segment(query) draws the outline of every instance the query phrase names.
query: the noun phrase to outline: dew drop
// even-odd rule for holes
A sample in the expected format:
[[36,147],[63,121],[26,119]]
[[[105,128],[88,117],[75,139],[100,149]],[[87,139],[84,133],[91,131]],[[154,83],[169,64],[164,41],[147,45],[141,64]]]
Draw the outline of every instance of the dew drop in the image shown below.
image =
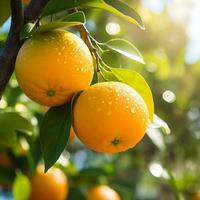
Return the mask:
[[131,113],[135,113],[135,109],[133,107],[131,110]]

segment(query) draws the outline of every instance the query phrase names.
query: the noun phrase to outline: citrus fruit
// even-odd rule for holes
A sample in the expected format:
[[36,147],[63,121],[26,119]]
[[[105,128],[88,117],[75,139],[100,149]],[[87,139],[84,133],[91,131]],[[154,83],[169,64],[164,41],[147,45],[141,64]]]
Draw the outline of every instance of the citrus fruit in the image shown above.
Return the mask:
[[67,179],[64,173],[59,169],[54,167],[49,170],[45,175],[44,171],[44,167],[43,165],[39,165],[37,168],[35,175],[30,179],[31,183],[32,189],[29,200],[65,200],[67,196],[68,190],[68,186]]
[[116,191],[109,187],[105,185],[100,185],[102,186],[99,186],[92,188],[87,192],[87,196],[88,200],[121,200],[121,199],[119,195]]
[[93,75],[93,60],[88,48],[82,40],[76,35],[64,30],[53,30],[48,32],[37,34],[25,42],[19,52],[16,61],[16,75],[19,85],[27,96],[40,104],[48,106],[58,106],[70,101],[70,99],[75,92],[86,89],[91,83]]
[[78,138],[87,146],[92,149],[98,152],[113,153],[123,151],[128,149],[134,146],[141,140],[145,133],[147,126],[149,117],[147,107],[143,99],[134,89],[127,85],[123,83],[117,82],[104,82],[93,85],[81,93],[74,105],[74,129]]

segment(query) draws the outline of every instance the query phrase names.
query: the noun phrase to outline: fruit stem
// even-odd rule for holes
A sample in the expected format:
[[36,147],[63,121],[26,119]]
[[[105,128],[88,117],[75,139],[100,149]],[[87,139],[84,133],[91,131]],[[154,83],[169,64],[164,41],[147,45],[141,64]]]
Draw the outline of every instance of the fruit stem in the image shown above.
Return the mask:
[[96,61],[97,67],[97,72],[100,72],[99,64],[101,59],[100,55],[98,53],[97,49],[94,47],[97,45],[95,41],[91,39],[93,38],[90,35],[90,34],[87,29],[84,25],[79,25],[78,28],[80,34],[82,39],[84,40],[88,47],[94,57]]
[[[99,54],[98,55],[98,50],[96,49],[100,46],[98,46],[98,41],[97,43],[95,39],[93,39],[93,38],[90,34],[86,27],[84,26],[86,25],[81,25],[77,26],[81,37],[88,47],[91,53],[96,61],[96,68],[97,72],[100,72],[100,68],[99,65],[101,60],[102,60]],[[78,12],[78,9],[77,8],[73,8],[73,9],[68,10],[68,12],[73,13]],[[96,46],[97,48],[94,47]]]

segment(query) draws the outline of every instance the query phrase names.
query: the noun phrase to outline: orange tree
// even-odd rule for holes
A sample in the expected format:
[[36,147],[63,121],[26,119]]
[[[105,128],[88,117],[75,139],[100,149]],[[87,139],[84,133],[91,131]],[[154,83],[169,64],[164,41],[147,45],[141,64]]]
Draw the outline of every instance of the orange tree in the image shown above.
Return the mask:
[[[113,38],[105,42],[97,41],[86,27],[88,13],[92,14],[94,9],[107,11],[121,18],[132,26],[144,29],[144,23],[134,8],[120,0],[33,0],[29,2],[18,0],[2,0],[0,10],[2,12],[0,20],[1,25],[11,14],[11,25],[8,35],[3,35],[1,40],[0,65],[0,95],[5,105],[0,114],[0,148],[8,153],[14,168],[10,170],[0,170],[2,177],[6,177],[13,189],[14,199],[28,199],[32,192],[39,191],[37,195],[42,192],[42,178],[38,185],[31,184],[35,177],[44,177],[45,186],[53,166],[60,167],[70,178],[71,185],[68,198],[66,192],[59,198],[58,188],[54,188],[58,195],[58,199],[83,199],[87,198],[87,190],[94,185],[108,184],[109,177],[114,175],[108,164],[100,168],[83,169],[79,171],[73,163],[68,161],[69,155],[66,151],[71,126],[80,140],[71,146],[72,155],[83,147],[80,141],[92,150],[103,153],[114,153],[124,151],[135,146],[143,137],[148,128],[149,133],[152,127],[168,129],[167,125],[159,117],[154,114],[154,104],[151,90],[144,78],[136,71],[128,69],[120,62],[116,64],[117,58],[124,58],[139,64],[144,64],[143,57],[137,48],[127,40],[119,38]],[[114,187],[119,193],[122,199],[130,199],[130,194],[123,190],[124,184],[119,185]],[[37,170],[37,165],[44,160],[46,176]],[[44,115],[41,111],[43,105],[52,107]],[[106,54],[111,54],[109,62],[106,58]],[[38,103],[34,103],[27,99],[27,95],[31,99]],[[68,183],[63,183],[62,187],[68,187]],[[178,200],[179,196],[174,188],[175,195]],[[56,179],[51,179],[52,183],[56,183]],[[53,185],[49,181],[49,190]],[[110,155],[113,160],[115,155]],[[48,192],[48,187],[44,192]],[[22,94],[22,90],[26,95]]]

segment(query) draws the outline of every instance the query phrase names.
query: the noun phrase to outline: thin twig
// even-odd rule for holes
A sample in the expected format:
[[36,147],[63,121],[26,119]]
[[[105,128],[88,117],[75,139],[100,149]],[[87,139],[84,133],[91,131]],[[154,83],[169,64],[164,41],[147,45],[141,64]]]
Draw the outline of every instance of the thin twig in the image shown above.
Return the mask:
[[78,28],[81,38],[84,40],[92,54],[93,54],[96,60],[97,64],[97,72],[101,71],[100,70],[99,65],[101,58],[99,55],[97,50],[94,45],[95,45],[95,44],[91,37],[90,36],[90,35],[87,29],[84,25],[79,25]]
[[[98,45],[97,44],[96,41],[92,38],[89,32],[85,26],[86,25],[78,25],[78,30],[80,34],[80,36],[84,42],[85,42],[89,49],[96,61],[96,66],[97,72],[100,72],[100,68],[99,66],[101,58],[99,54],[98,53],[98,52],[97,48],[94,47]],[[75,8],[68,9],[67,11],[69,14],[78,12],[78,10],[75,6]]]

